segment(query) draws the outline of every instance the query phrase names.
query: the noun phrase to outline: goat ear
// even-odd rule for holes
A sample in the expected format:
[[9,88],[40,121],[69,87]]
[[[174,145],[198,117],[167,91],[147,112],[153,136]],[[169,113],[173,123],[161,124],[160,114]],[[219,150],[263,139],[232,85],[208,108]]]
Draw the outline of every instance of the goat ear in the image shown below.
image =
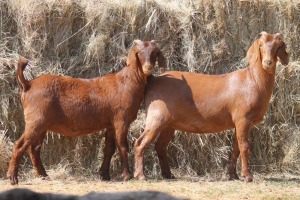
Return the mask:
[[286,50],[286,45],[284,42],[283,45],[278,49],[277,56],[279,60],[281,63],[281,64],[286,65],[289,63],[289,55]]
[[247,52],[246,57],[248,62],[251,63],[255,63],[260,57],[259,41],[257,38],[252,45],[250,47]]
[[263,31],[257,35],[254,42],[253,43],[250,47],[247,52],[246,57],[249,63],[253,63],[257,61],[259,58],[260,60],[260,53],[259,44],[259,40],[262,36],[267,34],[267,32]]
[[158,65],[160,69],[160,70],[164,71],[166,67],[166,60],[161,51],[159,51],[157,55],[157,59]]

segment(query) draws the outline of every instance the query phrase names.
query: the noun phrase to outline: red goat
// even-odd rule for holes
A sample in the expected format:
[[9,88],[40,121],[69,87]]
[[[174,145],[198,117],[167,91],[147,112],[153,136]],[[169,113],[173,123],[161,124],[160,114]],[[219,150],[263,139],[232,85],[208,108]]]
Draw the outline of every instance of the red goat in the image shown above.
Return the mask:
[[147,78],[153,72],[156,60],[161,68],[165,68],[165,59],[160,50],[154,41],[145,41],[135,40],[133,46],[129,52],[127,59],[127,66],[117,73],[109,74],[105,76],[92,79],[82,79],[62,76],[48,75],[43,75],[33,80],[29,81],[24,78],[23,71],[27,64],[27,60],[21,57],[18,62],[17,77],[19,85],[21,89],[21,99],[24,110],[25,122],[25,132],[17,142],[13,150],[7,175],[10,179],[11,184],[18,184],[18,168],[21,158],[26,150],[29,149],[31,160],[35,169],[40,176],[46,177],[47,175],[40,158],[40,152],[43,141],[47,131],[51,131],[57,133],[67,136],[78,136],[93,133],[107,127],[106,138],[112,138],[107,140],[104,151],[105,155],[100,171],[101,178],[106,180],[110,179],[109,172],[110,159],[114,153],[116,143],[119,150],[121,161],[123,179],[127,181],[131,177],[128,164],[128,150],[127,133],[131,122],[135,120],[143,97]]
[[155,147],[159,160],[163,178],[173,178],[168,163],[166,149],[176,130],[198,133],[207,133],[218,132],[234,128],[236,132],[233,146],[233,150],[228,169],[230,180],[239,178],[236,172],[236,163],[240,154],[241,158],[242,169],[241,174],[247,182],[251,182],[253,178],[248,166],[250,147],[248,140],[248,133],[250,128],[262,121],[263,117],[267,110],[274,85],[275,77],[275,69],[278,59],[282,64],[287,65],[289,61],[289,57],[286,51],[286,47],[281,34],[270,34],[263,32],[257,36],[255,41],[247,52],[248,67],[234,72],[222,75],[208,75],[193,73],[173,71],[165,73],[158,77],[153,77],[148,81],[145,93],[145,102],[147,114],[145,132],[135,141],[135,171],[134,176],[141,180],[146,178],[143,172],[143,156],[145,148],[158,136]]

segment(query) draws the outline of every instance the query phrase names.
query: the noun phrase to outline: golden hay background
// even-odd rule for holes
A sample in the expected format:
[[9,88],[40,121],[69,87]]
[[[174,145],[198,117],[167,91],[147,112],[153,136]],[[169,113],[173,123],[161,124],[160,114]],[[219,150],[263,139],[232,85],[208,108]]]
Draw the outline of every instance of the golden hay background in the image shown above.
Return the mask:
[[[254,172],[265,173],[283,172],[300,174],[300,139],[299,135],[300,109],[300,85],[299,81],[300,61],[300,2],[291,0],[200,0],[196,1],[180,0],[171,1],[161,0],[83,0],[5,0],[0,2],[0,85],[1,89],[0,104],[0,178],[5,176],[13,144],[20,136],[24,128],[23,112],[20,102],[17,84],[15,80],[16,62],[19,54],[29,58],[32,66],[38,66],[25,71],[26,78],[31,79],[45,73],[87,78],[104,75],[122,69],[122,59],[130,47],[134,39],[150,40],[155,38],[168,61],[168,70],[177,70],[215,74],[225,73],[244,67],[243,60],[247,50],[257,34],[263,31],[274,33],[279,32],[283,34],[291,55],[290,64],[286,67],[278,64],[277,69],[276,82],[270,106],[263,123],[252,129],[250,136],[252,151],[250,164]],[[169,146],[170,163],[177,175],[204,175],[218,177],[224,177],[226,173],[226,166],[232,143],[232,131],[228,131],[223,134],[178,134]],[[96,173],[102,161],[103,131],[97,134],[74,138],[68,138],[51,133],[47,135],[42,152],[42,159],[48,169],[60,166],[67,168],[69,173],[90,175]],[[155,178],[161,176],[156,155],[152,146],[146,153],[146,172],[150,177]],[[144,125],[144,111],[141,110],[138,119],[132,125],[128,138],[131,145],[141,132]],[[25,176],[26,171],[31,170],[31,162],[26,155],[22,163],[21,175]],[[113,157],[111,170],[115,175],[119,170],[119,155]],[[130,163],[133,167],[133,151],[131,147]]]

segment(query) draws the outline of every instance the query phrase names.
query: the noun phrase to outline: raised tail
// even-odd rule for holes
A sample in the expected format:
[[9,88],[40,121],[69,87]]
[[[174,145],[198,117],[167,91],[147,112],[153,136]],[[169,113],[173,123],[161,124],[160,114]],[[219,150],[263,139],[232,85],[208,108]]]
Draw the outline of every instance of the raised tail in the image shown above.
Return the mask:
[[17,74],[17,81],[20,88],[23,92],[24,92],[29,89],[29,81],[25,79],[23,72],[26,67],[28,63],[28,60],[20,56],[18,61]]

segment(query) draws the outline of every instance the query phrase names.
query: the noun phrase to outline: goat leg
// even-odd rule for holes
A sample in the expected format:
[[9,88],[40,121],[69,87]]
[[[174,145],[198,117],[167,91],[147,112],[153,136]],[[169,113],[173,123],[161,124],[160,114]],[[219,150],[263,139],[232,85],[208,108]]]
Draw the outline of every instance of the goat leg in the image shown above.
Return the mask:
[[253,176],[251,172],[250,171],[248,164],[250,151],[250,147],[248,139],[248,134],[250,127],[250,123],[247,122],[247,121],[243,121],[239,123],[238,123],[236,127],[236,135],[240,152],[242,165],[242,170],[241,174],[245,179],[246,182],[252,182],[253,180]]
[[229,180],[239,180],[239,178],[236,171],[236,166],[237,160],[240,154],[239,148],[238,146],[238,142],[236,137],[236,133],[234,136],[233,143],[233,148],[232,153],[230,161],[229,159],[228,168]]
[[167,148],[169,143],[173,137],[174,135],[174,129],[169,129],[171,130],[162,130],[155,144],[155,149],[156,151],[158,156],[161,169],[162,177],[166,179],[173,179],[176,177],[171,173],[170,168],[168,163]]
[[157,129],[151,130],[146,127],[146,128],[142,135],[136,140],[135,145],[135,168],[134,177],[139,180],[146,180],[146,176],[144,174],[144,151],[147,146],[156,138],[159,132]]
[[110,128],[106,130],[105,135],[105,139],[104,154],[104,158],[99,172],[100,174],[100,179],[103,180],[110,180],[110,175],[109,171],[111,159],[113,155],[115,152],[116,147],[115,138],[115,132],[113,128]]
[[122,123],[117,123],[115,124],[116,136],[116,141],[120,156],[121,160],[122,173],[123,181],[127,181],[132,178],[131,172],[129,171],[128,154],[129,148],[127,139],[128,127]]
[[18,170],[21,158],[30,145],[31,141],[29,140],[25,140],[25,134],[22,135],[22,136],[17,142],[12,153],[12,156],[10,161],[8,170],[7,175],[10,180],[10,183],[13,185],[18,184]]
[[35,143],[32,144],[29,149],[30,157],[33,165],[38,175],[43,177],[43,179],[47,179],[48,176],[44,167],[41,161],[40,153],[44,138],[45,138],[46,132],[42,133]]

